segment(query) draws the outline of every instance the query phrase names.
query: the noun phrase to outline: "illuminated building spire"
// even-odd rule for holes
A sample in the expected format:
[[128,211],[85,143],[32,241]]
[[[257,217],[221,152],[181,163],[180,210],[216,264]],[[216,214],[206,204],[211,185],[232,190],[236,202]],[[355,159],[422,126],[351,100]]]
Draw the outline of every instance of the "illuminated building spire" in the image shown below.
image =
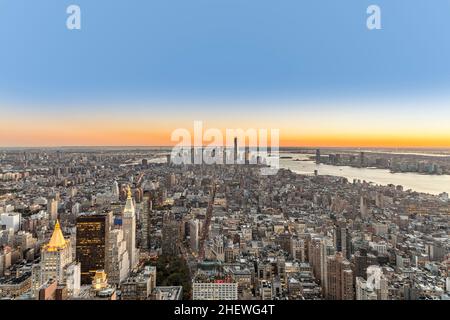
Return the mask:
[[129,185],[128,184],[127,191],[127,200],[131,200],[132,196],[131,189]]
[[123,212],[124,216],[134,216],[135,214],[135,210],[133,202],[131,189],[129,185],[127,188],[127,198],[124,210]]
[[128,192],[126,203],[123,211],[122,220],[122,227],[127,248],[127,251],[129,255],[129,265],[132,269],[136,264],[136,224],[135,209],[133,201],[130,187],[128,186]]
[[66,244],[66,240],[65,240],[61,230],[59,220],[57,220],[55,226],[53,233],[49,242],[45,248],[49,251],[54,251],[65,248]]
[[65,279],[65,267],[69,265],[72,261],[72,251],[69,239],[65,240],[61,229],[59,221],[57,219],[53,233],[48,243],[42,247],[41,253],[40,270],[40,283],[44,283],[51,279],[56,280],[62,284]]

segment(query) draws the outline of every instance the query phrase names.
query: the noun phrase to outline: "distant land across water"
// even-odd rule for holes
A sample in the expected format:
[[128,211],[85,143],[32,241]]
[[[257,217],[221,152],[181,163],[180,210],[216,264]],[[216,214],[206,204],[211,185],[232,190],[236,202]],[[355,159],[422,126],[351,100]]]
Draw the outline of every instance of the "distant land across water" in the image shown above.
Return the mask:
[[280,167],[291,170],[300,174],[312,174],[316,169],[319,175],[341,176],[346,178],[351,182],[355,179],[381,185],[386,185],[390,184],[403,186],[405,191],[409,189],[415,191],[437,195],[444,192],[450,193],[450,175],[429,175],[414,173],[391,173],[388,169],[365,168],[358,168],[346,166],[337,166],[322,164],[316,164],[313,160],[309,161],[309,154],[287,153],[283,153],[283,156],[290,156],[293,158],[287,159],[280,159]]

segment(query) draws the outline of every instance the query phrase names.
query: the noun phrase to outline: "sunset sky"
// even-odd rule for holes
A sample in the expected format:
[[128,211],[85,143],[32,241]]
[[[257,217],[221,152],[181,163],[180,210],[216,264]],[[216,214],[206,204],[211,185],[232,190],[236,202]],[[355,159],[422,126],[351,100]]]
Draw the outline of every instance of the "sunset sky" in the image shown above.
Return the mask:
[[[97,1],[79,0],[0,0],[0,146],[133,145],[173,145],[169,135],[177,128],[192,129],[194,120],[203,121],[205,128],[280,129],[281,146],[362,147],[450,147],[450,26],[448,22],[450,2],[445,0],[426,1],[390,0],[312,0],[308,1],[288,0],[175,0]],[[71,4],[80,5],[82,14],[82,30],[69,31],[66,27],[66,7]],[[366,8],[373,3],[382,9],[382,30],[369,31],[366,27]]]

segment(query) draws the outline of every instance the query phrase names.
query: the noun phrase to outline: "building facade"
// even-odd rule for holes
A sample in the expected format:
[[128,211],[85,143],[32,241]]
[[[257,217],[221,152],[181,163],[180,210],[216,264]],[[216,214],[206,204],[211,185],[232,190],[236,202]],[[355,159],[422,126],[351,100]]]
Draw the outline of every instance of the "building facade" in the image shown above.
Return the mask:
[[107,215],[97,214],[87,214],[78,216],[76,224],[76,259],[81,265],[81,284],[91,284],[96,271],[105,269],[106,259],[106,254],[107,236],[110,225],[109,219]]

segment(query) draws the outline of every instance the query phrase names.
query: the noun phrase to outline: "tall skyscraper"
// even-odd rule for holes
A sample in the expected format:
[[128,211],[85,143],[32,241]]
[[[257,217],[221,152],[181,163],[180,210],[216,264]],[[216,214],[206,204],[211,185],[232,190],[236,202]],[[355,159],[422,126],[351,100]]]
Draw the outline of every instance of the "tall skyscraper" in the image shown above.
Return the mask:
[[247,146],[246,145],[245,150],[244,156],[245,164],[250,164],[251,161],[250,148],[249,146]]
[[48,204],[48,210],[49,216],[52,221],[55,221],[58,217],[58,200],[54,199],[52,199]]
[[367,217],[369,214],[369,202],[365,194],[362,194],[360,198],[360,213],[362,218],[367,218]]
[[127,194],[127,198],[124,210],[123,209],[122,223],[122,227],[123,231],[130,263],[129,264],[131,269],[137,264],[136,249],[136,220],[135,209],[133,201],[130,187],[128,185]]
[[91,284],[96,271],[105,269],[106,259],[106,254],[107,236],[110,227],[109,216],[102,214],[87,214],[78,216],[76,224],[76,259],[81,265],[81,284]]
[[309,247],[308,251],[309,261],[313,269],[314,275],[319,280],[324,294],[326,294],[328,287],[328,278],[327,257],[333,253],[334,249],[331,239],[324,237],[312,237]]
[[238,140],[236,136],[234,139],[234,162],[236,165],[238,158]]
[[115,181],[113,183],[112,189],[112,193],[114,200],[115,201],[119,201],[120,194],[119,185],[118,187],[118,183],[119,182]]
[[143,198],[142,207],[142,211],[140,212],[141,234],[141,241],[140,248],[147,249],[150,247],[150,238],[151,226],[151,222],[152,202],[151,197],[148,192],[145,192]]
[[63,235],[60,226],[59,221],[57,220],[50,240],[48,244],[42,247],[41,258],[41,275],[40,284],[44,283],[51,279],[58,281],[58,283],[63,283],[64,279],[64,270],[72,261],[72,251],[69,238],[66,240]]
[[126,246],[126,241],[124,240],[123,231],[122,229],[115,229],[109,232],[106,256],[106,272],[108,276],[109,282],[113,284],[119,284],[126,279],[129,273],[130,269],[129,261],[129,257]]
[[335,223],[334,232],[335,247],[337,252],[342,252],[345,258],[350,259],[351,257],[351,236],[348,227],[346,226],[346,222],[340,220]]
[[365,154],[364,152],[360,152],[360,160],[359,158],[360,162],[360,166],[363,167],[365,166]]
[[316,158],[315,156],[316,160],[316,163],[319,164],[320,164],[321,160],[321,154],[320,149],[317,149],[316,152]]
[[346,260],[341,252],[339,252],[332,256],[327,257],[327,283],[328,287],[327,291],[326,298],[332,300],[354,300],[353,277],[353,271],[352,273],[350,262]]

